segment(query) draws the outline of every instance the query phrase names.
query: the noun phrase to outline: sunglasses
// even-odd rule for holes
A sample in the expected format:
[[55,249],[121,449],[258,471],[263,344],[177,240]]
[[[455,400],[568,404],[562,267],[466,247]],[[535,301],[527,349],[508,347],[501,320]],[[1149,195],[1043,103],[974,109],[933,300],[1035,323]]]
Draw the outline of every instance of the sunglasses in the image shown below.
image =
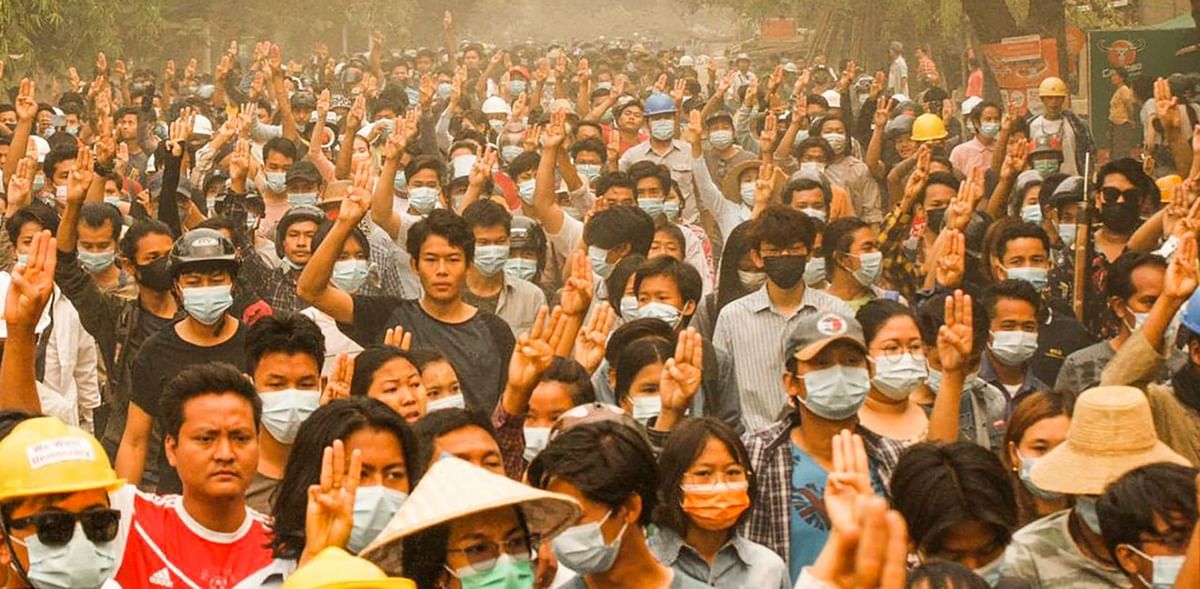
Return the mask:
[[59,546],[67,543],[74,537],[76,521],[80,523],[87,538],[94,543],[112,542],[118,534],[121,515],[120,511],[107,508],[94,508],[77,513],[62,511],[49,511],[10,521],[8,526],[13,529],[25,529],[31,526],[35,527],[38,540],[43,544],[49,546]]
[[1123,196],[1126,203],[1135,203],[1142,193],[1138,188],[1132,188],[1122,191],[1113,187],[1104,187],[1099,190],[1105,202],[1114,204],[1117,203],[1119,198]]

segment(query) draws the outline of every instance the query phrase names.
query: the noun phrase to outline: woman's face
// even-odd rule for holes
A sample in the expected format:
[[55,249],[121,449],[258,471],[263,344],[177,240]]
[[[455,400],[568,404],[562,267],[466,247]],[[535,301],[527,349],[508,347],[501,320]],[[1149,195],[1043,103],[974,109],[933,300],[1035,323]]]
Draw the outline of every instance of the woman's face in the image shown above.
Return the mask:
[[[529,539],[519,520],[514,507],[507,506],[491,510],[472,514],[450,521],[447,543],[446,566],[460,576],[491,570],[486,568],[474,569],[473,565],[486,566],[502,554],[507,554],[519,560],[530,561],[532,554]],[[462,587],[458,579],[446,571],[445,576],[449,587]]]
[[362,457],[361,486],[383,486],[399,492],[410,493],[411,483],[408,478],[403,446],[401,441],[392,431],[370,428],[365,428],[354,432],[344,440],[347,452],[359,451]]
[[900,315],[889,319],[882,325],[868,344],[870,356],[876,360],[868,363],[873,377],[877,359],[883,357],[896,358],[905,354],[911,354],[920,364],[924,364],[924,347],[919,329],[915,321],[909,315]]
[[525,423],[525,427],[551,427],[560,415],[574,407],[574,403],[569,386],[565,383],[557,381],[543,380],[534,388],[529,400],[528,414]]
[[737,461],[724,442],[714,437],[709,436],[706,441],[703,449],[684,474],[681,484],[686,485],[710,485],[720,483],[738,483],[747,481],[747,467]]
[[683,253],[680,245],[668,231],[656,231],[650,249],[647,256],[651,258],[661,255],[665,255],[683,261]]
[[894,144],[898,155],[903,159],[906,159],[912,156],[916,151],[918,147],[918,143],[912,139],[910,135],[902,135],[897,137]]
[[836,119],[828,119],[821,124],[821,134],[845,134],[845,126],[842,120],[834,118]]
[[345,244],[338,257],[338,261],[353,260],[367,260],[368,256],[365,251],[361,243],[356,238],[346,239]]
[[398,414],[411,424],[416,422],[425,415],[427,398],[421,374],[408,359],[397,357],[386,362],[376,370],[372,376],[372,382],[367,392],[367,396],[385,403]]
[[1065,415],[1058,415],[1039,420],[1026,429],[1015,448],[1010,443],[1009,450],[1010,463],[1019,468],[1021,463],[1020,458],[1040,458],[1065,440],[1070,423],[1070,418]]
[[970,520],[954,523],[941,532],[938,542],[939,546],[932,552],[922,551],[921,556],[923,561],[943,560],[955,562],[971,569],[977,569],[989,564],[1001,557],[1006,547],[1006,542],[994,526],[979,521]]
[[360,136],[356,136],[353,143],[353,160],[360,160],[365,159],[370,156],[369,146],[366,140]]
[[440,361],[427,364],[421,375],[427,399],[434,400],[461,394],[460,385],[456,373],[448,361]]
[[1039,204],[1039,196],[1041,187],[1040,183],[1035,185],[1028,187],[1025,192],[1022,199],[1022,205],[1029,206],[1027,205]]
[[652,363],[644,367],[635,374],[628,391],[628,396],[623,399],[622,406],[627,412],[632,412],[632,404],[631,397],[638,397],[659,396],[659,385],[662,368],[662,363]]

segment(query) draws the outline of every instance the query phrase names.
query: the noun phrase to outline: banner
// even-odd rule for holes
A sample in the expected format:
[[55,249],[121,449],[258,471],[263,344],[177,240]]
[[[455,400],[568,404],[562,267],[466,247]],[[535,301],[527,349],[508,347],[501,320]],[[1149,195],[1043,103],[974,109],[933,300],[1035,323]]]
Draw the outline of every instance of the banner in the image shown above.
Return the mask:
[[1020,110],[1040,112],[1041,105],[1037,95],[1037,88],[1041,81],[1050,76],[1059,76],[1059,67],[1056,41],[1052,39],[1042,39],[1036,35],[1008,38],[999,43],[985,44],[980,47],[1000,88],[1003,101],[1012,103]]

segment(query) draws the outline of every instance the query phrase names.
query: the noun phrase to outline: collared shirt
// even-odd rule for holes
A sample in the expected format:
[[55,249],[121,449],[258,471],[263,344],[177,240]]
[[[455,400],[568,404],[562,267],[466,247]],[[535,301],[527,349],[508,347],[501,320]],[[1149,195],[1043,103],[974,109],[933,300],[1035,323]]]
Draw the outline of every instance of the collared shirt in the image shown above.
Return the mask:
[[1133,116],[1134,95],[1130,87],[1123,84],[1115,90],[1110,100],[1108,120],[1114,125],[1123,125],[1131,123]]
[[725,545],[718,550],[711,566],[697,551],[688,545],[680,535],[670,528],[658,526],[654,535],[647,540],[649,548],[659,562],[693,578],[703,581],[717,589],[772,588],[789,589],[791,586],[786,566],[781,557],[765,547],[735,534]]
[[784,370],[784,350],[786,339],[794,331],[802,316],[821,311],[835,312],[851,318],[854,313],[844,301],[819,290],[806,288],[798,308],[786,317],[774,309],[765,285],[757,291],[730,303],[721,312],[714,331],[714,346],[732,355],[734,360],[735,373],[741,394],[743,419],[748,430],[759,429],[772,422],[786,402],[786,394],[782,381]]
[[977,168],[989,169],[994,151],[994,145],[985,145],[976,137],[969,141],[960,144],[951,151],[950,160],[955,170],[965,176]]
[[[792,427],[798,425],[794,412],[762,429],[742,437],[748,452],[752,471],[756,473],[757,491],[752,500],[753,508],[739,531],[748,539],[765,546],[786,559],[790,557],[789,515],[791,507],[791,480],[793,464],[790,434]],[[862,436],[872,468],[880,475],[879,481],[885,489],[890,481],[877,470],[877,465],[888,456],[897,455],[905,449],[902,443],[882,437],[856,424],[854,432]]]
[[297,290],[297,280],[292,277],[290,269],[285,264],[273,269],[267,277],[267,283],[261,291],[274,312],[297,312],[308,306],[299,297]]
[[915,294],[923,285],[925,269],[914,254],[919,252],[920,243],[912,244],[910,238],[913,216],[910,211],[902,211],[898,204],[885,218],[879,235],[878,246],[883,255],[882,266],[883,277],[891,286],[899,291],[907,300],[916,301]]
[[[523,279],[504,277],[504,281],[495,301],[495,309],[484,309],[499,316],[512,330],[515,337],[531,329],[539,309],[547,305],[545,293],[535,285]],[[464,301],[478,307],[485,298],[476,295],[468,289],[464,291]],[[491,296],[486,300],[494,300]]]
[[1037,391],[1050,391],[1050,387],[1037,378],[1033,371],[1032,362],[1028,362],[1022,382],[1014,393],[1009,391],[1009,386],[1001,381],[993,364],[991,352],[986,352],[982,354],[979,374],[980,378],[1000,391],[1008,397],[1008,408],[1010,413],[1013,406],[1022,398],[1028,394]]
[[864,162],[858,158],[850,155],[838,159],[827,166],[826,174],[832,183],[844,187],[849,196],[858,217],[865,222],[873,224],[880,223],[883,217],[881,209],[881,196],[879,185]]
[[690,144],[680,140],[672,140],[666,151],[662,153],[653,150],[651,141],[647,140],[631,148],[622,155],[619,161],[619,170],[626,173],[632,164],[642,161],[650,161],[667,167],[678,185],[684,199],[684,206],[680,217],[687,223],[696,223],[700,217],[694,197],[693,164]]
[[903,56],[897,56],[889,68],[888,83],[888,89],[893,93],[909,95],[908,72],[907,64]]

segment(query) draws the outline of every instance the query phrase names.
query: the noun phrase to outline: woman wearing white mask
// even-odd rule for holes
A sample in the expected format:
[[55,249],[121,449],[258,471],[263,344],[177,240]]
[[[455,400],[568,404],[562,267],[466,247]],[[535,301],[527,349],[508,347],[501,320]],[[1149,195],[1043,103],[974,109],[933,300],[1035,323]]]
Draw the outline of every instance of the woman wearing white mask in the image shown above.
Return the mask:
[[[301,561],[330,545],[342,545],[354,554],[363,550],[382,530],[423,474],[423,467],[417,455],[417,440],[402,418],[381,402],[364,398],[349,398],[334,401],[318,409],[301,426],[293,446],[294,453],[307,459],[289,461],[275,498],[273,552],[277,559]],[[305,525],[314,486],[330,486],[326,476],[338,481],[344,478],[357,478],[357,488],[353,500],[353,525],[347,536],[340,539],[310,537]],[[315,459],[328,451],[335,465],[360,464],[359,472],[350,472],[344,465],[330,474],[330,467]],[[354,461],[344,459],[357,453]]]
[[352,369],[354,373],[349,393],[353,397],[364,397],[381,401],[403,418],[408,424],[413,425],[427,413],[427,399],[421,372],[407,351],[391,345],[368,346],[356,359]]
[[834,157],[828,164],[825,172],[832,183],[844,188],[849,194],[854,208],[859,218],[875,226],[882,222],[881,196],[878,184],[872,176],[870,170],[864,162],[851,154],[852,148],[846,125],[842,119],[826,117],[817,119],[810,130],[810,136],[823,138],[833,149]]
[[903,304],[888,300],[877,300],[866,304],[856,313],[856,319],[862,324],[869,355],[869,366],[872,374],[871,385],[866,401],[858,413],[860,424],[874,433],[898,441],[906,446],[925,440],[928,433],[929,419],[920,404],[910,398],[911,393],[928,379],[924,347],[915,314]]
[[1065,495],[1044,490],[1033,484],[1029,475],[1036,461],[1065,440],[1070,421],[1062,395],[1038,391],[1028,395],[1015,405],[1006,429],[1004,441],[1005,452],[1000,455],[1009,471],[1018,507],[1018,527],[1023,526],[1042,517],[1069,507],[1071,499]]
[[465,401],[462,393],[460,381],[454,368],[446,356],[433,348],[418,348],[410,351],[410,357],[415,363],[420,372],[425,391],[427,412],[450,408],[465,408]]
[[[354,227],[334,265],[331,279],[332,283],[340,289],[350,293],[357,293],[367,282],[374,272],[370,260],[370,242],[358,227]],[[307,307],[299,312],[315,321],[325,338],[325,356],[321,373],[326,376],[330,375],[336,367],[339,354],[347,354],[351,359],[364,349],[339,330],[334,319],[314,307]],[[329,233],[332,224],[327,223],[320,226],[312,238],[311,251],[315,251]]]
[[662,410],[662,400],[659,393],[660,381],[665,361],[674,355],[675,347],[672,342],[657,338],[647,338],[635,341],[627,345],[620,353],[610,374],[614,374],[612,384],[617,404],[639,422],[645,424],[658,417]]
[[879,250],[876,232],[864,221],[851,217],[843,217],[836,220],[826,226],[822,234],[822,244],[825,254],[826,275],[830,283],[826,292],[844,301],[856,311],[872,300],[883,299],[906,303],[904,297],[894,290],[885,289],[875,285],[882,273],[883,253]]

